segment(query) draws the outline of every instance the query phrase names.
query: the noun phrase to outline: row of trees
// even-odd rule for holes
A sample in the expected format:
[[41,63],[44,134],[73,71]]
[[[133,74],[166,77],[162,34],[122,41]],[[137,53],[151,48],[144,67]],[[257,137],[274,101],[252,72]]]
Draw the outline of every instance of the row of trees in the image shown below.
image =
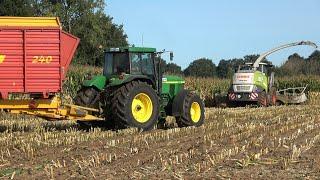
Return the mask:
[[[241,58],[237,58],[225,60],[225,59],[220,60],[219,64],[217,66],[213,63],[211,59],[203,58],[198,59],[193,61],[189,65],[185,70],[181,70],[181,67],[173,63],[171,63],[165,66],[166,67],[165,72],[169,74],[176,74],[188,76],[205,77],[209,77],[228,78],[232,77],[233,74],[238,66],[247,62],[254,62],[260,55],[248,55]],[[278,76],[305,75],[320,75],[320,51],[316,50],[307,58],[302,57],[296,53],[288,57],[288,59],[282,65],[278,67],[274,67],[273,71],[275,71]],[[269,60],[264,60],[267,62]]]
[[0,16],[54,16],[59,17],[64,30],[78,37],[81,37],[81,41],[77,51],[77,53],[73,62],[79,64],[86,64],[99,66],[103,64],[103,50],[109,47],[128,46],[127,38],[122,25],[113,24],[112,17],[105,14],[105,9],[106,5],[104,0],[13,0],[0,0]]

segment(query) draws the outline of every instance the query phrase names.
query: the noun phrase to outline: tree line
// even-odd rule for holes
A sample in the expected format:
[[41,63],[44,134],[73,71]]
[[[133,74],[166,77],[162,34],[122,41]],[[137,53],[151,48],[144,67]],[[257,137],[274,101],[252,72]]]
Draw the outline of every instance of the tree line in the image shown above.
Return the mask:
[[[190,63],[186,69],[182,70],[181,67],[173,63],[166,64],[164,71],[168,74],[174,74],[187,76],[204,77],[229,78],[231,78],[238,66],[248,62],[253,62],[260,56],[256,54],[257,55],[247,55],[242,58],[224,59],[220,60],[218,65],[214,64],[212,60],[207,58],[203,58],[197,59]],[[276,74],[278,76],[306,75],[320,75],[320,51],[316,50],[309,57],[305,58],[296,53],[289,56],[288,58],[282,65],[273,67],[272,69]],[[265,59],[264,61],[268,63],[272,63]]]

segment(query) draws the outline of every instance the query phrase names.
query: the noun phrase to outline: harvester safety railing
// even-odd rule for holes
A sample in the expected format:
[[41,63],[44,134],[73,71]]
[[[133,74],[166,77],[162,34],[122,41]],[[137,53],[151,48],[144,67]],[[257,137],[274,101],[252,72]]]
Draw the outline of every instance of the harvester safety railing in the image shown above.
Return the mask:
[[307,85],[303,87],[299,87],[289,88],[283,89],[276,91],[280,94],[282,94],[286,96],[299,96],[304,93],[306,89],[309,86]]

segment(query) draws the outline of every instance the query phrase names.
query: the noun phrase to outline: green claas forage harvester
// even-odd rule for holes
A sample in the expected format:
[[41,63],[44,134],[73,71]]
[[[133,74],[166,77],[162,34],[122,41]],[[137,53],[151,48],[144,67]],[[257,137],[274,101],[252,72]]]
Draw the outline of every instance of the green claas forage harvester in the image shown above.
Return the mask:
[[[166,51],[156,52],[156,48],[126,47],[124,48],[111,48],[106,51],[105,56],[105,64],[103,74],[96,76],[89,80],[84,81],[83,86],[76,97],[75,102],[77,105],[91,108],[100,109],[100,115],[105,119],[105,123],[111,125],[115,125],[115,128],[136,127],[143,130],[150,130],[159,122],[163,120],[168,116],[174,116],[178,125],[183,126],[199,126],[203,124],[204,120],[204,106],[203,102],[198,95],[188,90],[184,90],[184,80],[179,77],[173,76],[162,76],[161,55]],[[172,51],[170,53],[170,60],[173,56]]]
[[[286,44],[270,50],[262,54],[256,59],[254,63],[247,63],[239,67],[233,77],[232,83],[229,89],[228,98],[229,106],[236,106],[240,103],[257,103],[262,106],[272,105],[276,105],[277,103],[288,104],[297,104],[306,101],[306,98],[304,92],[307,87],[301,87],[291,88],[280,90],[275,87],[274,80],[274,72],[270,72],[271,64],[264,63],[262,62],[265,58],[271,54],[283,49],[291,47],[304,45],[313,47],[317,49],[317,45],[315,43],[308,41],[302,41],[298,42]],[[296,89],[300,93],[287,93],[287,91],[296,91]]]

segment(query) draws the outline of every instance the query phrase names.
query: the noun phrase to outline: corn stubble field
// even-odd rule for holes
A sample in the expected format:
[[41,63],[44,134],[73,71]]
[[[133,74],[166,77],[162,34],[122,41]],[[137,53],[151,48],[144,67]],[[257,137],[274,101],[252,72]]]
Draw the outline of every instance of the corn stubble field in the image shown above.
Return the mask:
[[[76,123],[67,121],[57,122],[49,122],[36,117],[20,115],[0,114],[0,177],[18,179],[32,178],[61,179],[76,179],[80,178],[93,179],[107,178],[124,179],[130,178],[145,179],[189,179],[212,178],[220,179],[237,178],[266,178],[270,177],[285,178],[317,178],[320,174],[320,93],[309,93],[310,100],[306,105],[269,107],[265,108],[250,107],[232,108],[206,108],[206,120],[204,125],[200,127],[176,128],[173,117],[167,119],[169,129],[157,129],[146,132],[140,132],[136,129],[128,129],[113,131],[97,128],[86,130],[79,128]],[[213,92],[210,90],[204,91],[197,87],[204,98]],[[187,79],[187,87],[198,86],[197,81],[191,81]]]

